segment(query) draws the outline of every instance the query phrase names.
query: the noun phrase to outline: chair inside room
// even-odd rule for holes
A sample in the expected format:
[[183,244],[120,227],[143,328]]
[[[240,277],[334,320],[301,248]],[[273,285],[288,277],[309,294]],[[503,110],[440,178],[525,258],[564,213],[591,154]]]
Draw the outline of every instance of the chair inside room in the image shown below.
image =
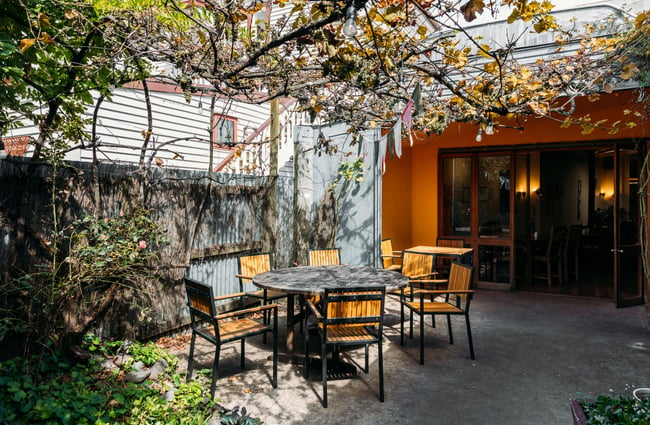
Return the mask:
[[381,253],[383,268],[390,270],[399,271],[401,270],[401,266],[400,262],[401,258],[401,251],[393,251],[392,240],[389,238],[381,240]]
[[[473,294],[471,288],[473,273],[473,267],[456,262],[452,262],[450,270],[447,288],[442,290],[428,289],[421,289],[413,297],[403,293],[401,297],[401,323],[400,327],[401,337],[401,345],[405,345],[404,333],[405,309],[409,310],[410,315],[409,319],[410,325],[409,337],[413,338],[413,315],[419,316],[420,338],[420,364],[424,364],[424,346],[425,316],[446,315],[449,338],[449,343],[453,345],[453,336],[451,322],[451,315],[458,315],[465,317],[471,359],[475,359],[469,315],[471,301]],[[436,298],[430,301],[424,298],[427,296]]]
[[[437,255],[436,270],[438,272],[440,278],[447,278],[449,271],[451,263],[455,258],[441,255]],[[440,247],[463,248],[464,246],[464,241],[461,239],[455,239],[437,238],[436,245]]]
[[329,265],[340,265],[341,263],[340,248],[323,248],[321,249],[308,249],[308,263],[310,266]]
[[553,277],[557,278],[559,282],[563,281],[562,262],[561,258],[566,228],[563,226],[551,226],[548,239],[542,252],[535,252],[532,257],[533,279],[545,279],[550,287],[553,282]]
[[[385,286],[378,287],[326,289],[322,301],[322,309],[307,300],[307,317],[308,329],[315,328],[320,335],[321,349],[322,402],[323,407],[327,407],[328,401],[327,393],[328,349],[333,351],[332,361],[337,361],[338,351],[342,346],[365,346],[365,364],[362,370],[367,374],[369,370],[369,345],[378,344],[379,392],[379,401],[384,402],[383,351],[382,347],[385,294]],[[306,332],[305,345],[305,365],[304,374],[305,378],[309,378],[309,332]]]
[[[273,270],[271,256],[269,253],[257,253],[252,254],[242,255],[238,257],[238,269],[239,273],[235,276],[239,279],[239,284],[240,292],[245,292],[247,296],[259,300],[264,305],[275,302],[288,296],[286,293],[264,289],[245,290],[252,285],[252,278],[257,274]],[[264,323],[268,323],[269,318],[267,313],[264,317]]]
[[571,225],[567,234],[565,240],[562,250],[562,261],[563,277],[564,281],[569,281],[569,275],[575,276],[575,280],[580,280],[579,265],[580,259],[579,255],[580,251],[580,246],[582,231],[582,225]]
[[[184,278],[192,330],[188,367],[187,380],[191,378],[193,369],[195,344],[197,335],[215,346],[215,351],[212,368],[212,379],[210,393],[213,400],[215,392],[220,353],[222,345],[237,340],[241,341],[240,352],[240,367],[245,370],[245,340],[254,336],[272,333],[273,367],[271,382],[273,388],[277,388],[278,334],[277,330],[278,314],[278,308],[276,304],[244,308],[245,293],[232,294],[214,297],[212,287],[192,279]],[[272,325],[258,322],[252,318],[268,311],[272,317]],[[230,308],[224,308],[224,313],[218,313],[216,302],[222,302]]]

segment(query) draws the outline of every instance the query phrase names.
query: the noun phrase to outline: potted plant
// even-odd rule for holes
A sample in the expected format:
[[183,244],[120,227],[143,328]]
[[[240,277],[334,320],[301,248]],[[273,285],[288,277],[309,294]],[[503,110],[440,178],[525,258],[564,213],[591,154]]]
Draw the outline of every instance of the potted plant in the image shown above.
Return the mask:
[[599,395],[596,399],[586,398],[582,398],[571,400],[570,403],[574,425],[650,425],[650,389],[646,388],[638,388],[634,391],[633,396],[614,394],[609,394]]

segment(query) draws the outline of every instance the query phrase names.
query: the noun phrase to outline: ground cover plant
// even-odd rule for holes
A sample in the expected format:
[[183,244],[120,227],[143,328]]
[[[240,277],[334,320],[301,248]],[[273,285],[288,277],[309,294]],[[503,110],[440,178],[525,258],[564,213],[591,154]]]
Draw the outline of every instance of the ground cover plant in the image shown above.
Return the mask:
[[[83,347],[90,357],[86,363],[74,362],[58,352],[53,351],[38,357],[17,357],[0,363],[0,418],[11,424],[140,424],[203,424],[215,416],[221,418],[221,423],[261,423],[259,419],[248,417],[244,409],[224,412],[216,402],[209,400],[209,392],[203,382],[205,378],[200,372],[196,378],[186,382],[184,374],[176,371],[178,359],[159,343],[128,343],[123,341],[107,342],[88,334],[84,339]],[[138,362],[149,368],[163,358],[168,368],[155,380],[149,379],[140,384],[130,382],[125,378]],[[114,367],[106,367],[108,360]]]
[[603,394],[598,396],[594,399],[590,398],[584,398],[578,401],[585,415],[587,425],[650,425],[650,398],[640,402],[631,396],[619,394]]

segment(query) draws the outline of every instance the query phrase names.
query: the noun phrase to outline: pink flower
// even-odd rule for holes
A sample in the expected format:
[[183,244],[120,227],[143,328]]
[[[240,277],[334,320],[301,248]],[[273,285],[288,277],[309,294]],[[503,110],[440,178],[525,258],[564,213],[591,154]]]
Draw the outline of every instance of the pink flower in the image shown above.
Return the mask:
[[142,249],[146,249],[147,247],[147,245],[145,241],[144,240],[140,240],[139,243],[139,248]]

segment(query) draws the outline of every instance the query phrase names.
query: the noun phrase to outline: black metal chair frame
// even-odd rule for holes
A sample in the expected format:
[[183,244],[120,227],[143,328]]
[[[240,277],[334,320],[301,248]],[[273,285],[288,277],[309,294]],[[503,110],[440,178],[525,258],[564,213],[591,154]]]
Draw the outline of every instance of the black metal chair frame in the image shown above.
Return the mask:
[[[240,368],[245,370],[245,340],[256,335],[265,335],[270,332],[273,334],[273,369],[271,383],[273,388],[277,388],[278,336],[278,304],[272,304],[250,308],[244,308],[245,292],[215,297],[211,286],[202,283],[190,278],[184,278],[191,321],[192,332],[188,365],[187,381],[191,378],[193,370],[194,352],[197,335],[216,346],[212,369],[212,380],[210,390],[211,398],[214,398],[221,346],[226,343],[238,340],[241,342],[240,351]],[[253,320],[247,316],[257,313],[266,313],[267,311],[273,314],[273,326]],[[215,301],[235,300],[235,308],[218,315]],[[229,319],[223,323],[220,323],[223,319]]]
[[[435,315],[446,315],[449,338],[449,343],[453,345],[453,336],[451,322],[451,315],[460,315],[465,317],[471,359],[475,359],[469,315],[470,304],[474,291],[470,289],[473,275],[473,267],[456,262],[452,262],[450,270],[450,278],[447,289],[441,290],[420,289],[414,290],[413,285],[418,282],[410,282],[411,292],[407,293],[403,287],[400,299],[401,310],[400,339],[401,346],[405,346],[404,333],[405,309],[409,309],[410,315],[409,319],[410,325],[409,338],[413,338],[413,314],[420,315],[419,325],[420,329],[420,364],[424,364],[424,327],[425,323],[424,316],[428,315],[432,316],[432,323],[435,328]],[[463,279],[467,279],[467,289],[456,289],[453,280],[455,276],[454,268],[465,268]],[[444,296],[444,301],[439,301],[432,298]],[[431,301],[425,300],[425,296],[429,296]]]
[[[272,302],[276,302],[281,299],[288,297],[288,294],[276,291],[270,291],[265,288],[249,291],[245,291],[244,286],[247,281],[252,281],[252,276],[245,275],[242,270],[242,260],[253,257],[262,256],[262,257],[267,256],[268,258],[269,269],[263,271],[269,271],[273,269],[273,259],[270,253],[266,252],[259,253],[255,253],[242,255],[238,256],[238,273],[236,276],[239,280],[239,284],[240,292],[245,292],[247,296],[255,299],[259,299],[262,305],[266,305]],[[270,319],[269,316],[270,312],[266,311],[264,315],[264,323],[268,324]],[[266,342],[266,337],[263,341]]]
[[[327,390],[327,354],[328,348],[332,348],[335,352],[342,346],[365,346],[365,367],[361,369],[367,374],[369,370],[369,344],[378,344],[379,390],[379,401],[384,402],[383,347],[383,324],[385,297],[385,286],[376,287],[350,288],[340,288],[326,289],[322,299],[322,308],[317,307],[313,302],[307,300],[307,330],[305,340],[305,365],[304,374],[305,378],[309,378],[309,328],[316,328],[320,334],[321,343],[322,383],[323,389],[322,404],[326,408],[328,403]],[[337,307],[345,312],[330,317],[330,312]],[[356,314],[345,308],[356,304]],[[367,308],[372,304],[379,303],[379,308]],[[309,323],[310,317],[314,318],[315,322]]]

